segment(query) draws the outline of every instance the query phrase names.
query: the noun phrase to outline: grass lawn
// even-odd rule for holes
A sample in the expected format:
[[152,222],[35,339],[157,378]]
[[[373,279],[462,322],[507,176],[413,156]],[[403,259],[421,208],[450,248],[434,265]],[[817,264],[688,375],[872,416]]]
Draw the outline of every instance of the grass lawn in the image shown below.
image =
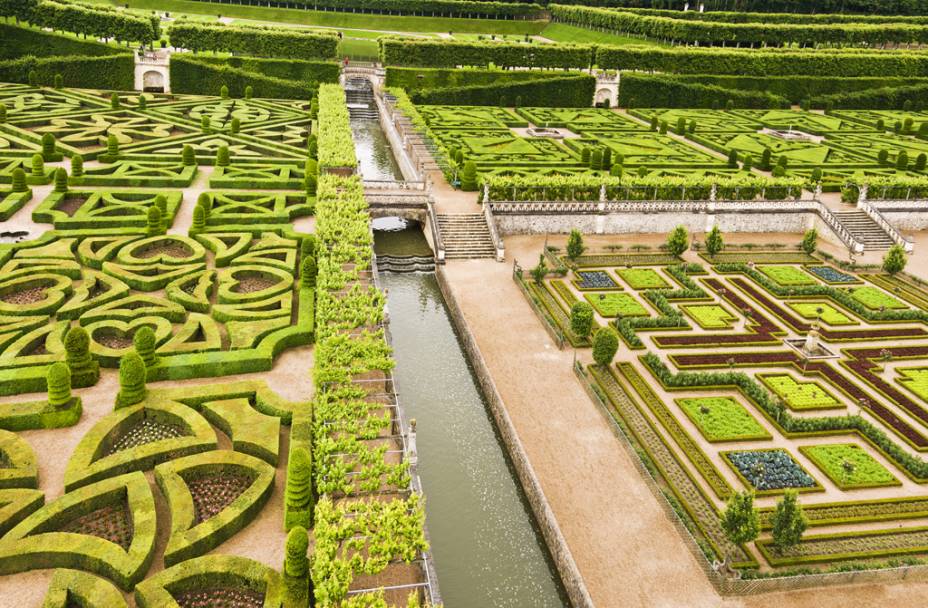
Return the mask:
[[550,23],[538,33],[544,37],[554,41],[564,43],[626,45],[643,45],[666,46],[652,39],[624,36],[592,30],[561,23]]
[[632,288],[637,290],[658,289],[666,289],[671,286],[654,270],[650,268],[627,268],[616,270],[620,277],[629,284]]
[[347,56],[352,59],[359,60],[368,60],[377,61],[379,53],[379,47],[376,40],[360,39],[345,37],[339,43],[338,52],[340,58]]
[[780,285],[785,286],[799,286],[814,285],[818,283],[809,275],[798,268],[786,265],[759,265],[756,269]]
[[207,15],[302,25],[313,25],[333,27],[406,32],[466,32],[490,34],[538,34],[548,22],[542,21],[502,20],[401,16],[334,12],[233,5],[187,0],[89,0],[94,3],[115,6],[127,5],[132,9],[152,10],[177,14]]
[[746,409],[743,405],[731,398],[725,397],[705,397],[676,399],[677,403],[708,441],[712,442],[760,439],[769,439],[770,435]]
[[869,286],[853,289],[852,297],[869,309],[874,310],[878,310],[882,308],[889,309],[904,309],[909,308],[905,304],[875,287]]
[[583,296],[601,316],[609,318],[614,317],[625,317],[648,316],[647,310],[636,300],[631,295],[624,293],[617,293],[593,294],[587,293]]
[[697,305],[682,305],[681,309],[699,325],[702,329],[727,329],[733,326],[733,323],[737,321],[737,317],[733,316],[730,312],[720,305],[714,304],[701,304]]
[[[855,320],[845,314],[840,310],[830,304],[823,302],[787,302],[788,306],[797,313],[804,318],[812,320],[819,318],[826,324],[831,326],[854,325],[858,324]],[[821,309],[821,316],[817,311]]]
[[806,446],[800,447],[800,451],[804,454],[836,484],[841,490],[872,487],[902,485],[896,477],[862,448],[855,444],[827,444],[829,445]]
[[815,382],[799,382],[788,374],[762,374],[757,377],[772,391],[785,402],[790,409],[797,410],[806,410],[829,409],[842,407],[841,403],[830,393],[821,387]]

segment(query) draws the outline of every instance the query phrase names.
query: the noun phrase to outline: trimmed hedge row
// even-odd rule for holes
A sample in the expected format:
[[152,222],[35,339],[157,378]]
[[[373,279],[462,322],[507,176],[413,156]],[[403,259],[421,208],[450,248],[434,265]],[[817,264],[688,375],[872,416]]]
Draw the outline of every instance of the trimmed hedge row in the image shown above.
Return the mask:
[[[928,15],[928,0],[739,0],[737,5],[740,10],[761,13],[836,13],[896,15],[900,14],[913,15]],[[660,8],[680,7],[679,3],[668,0],[582,0],[582,4],[594,6]],[[707,12],[731,10],[732,5],[730,0],[702,0]],[[580,3],[579,1],[566,3]]]
[[318,160],[320,173],[330,170],[337,170],[354,169],[357,165],[354,142],[349,120],[349,115],[346,104],[345,93],[341,86],[334,84],[324,84],[319,87],[318,140]]
[[812,99],[812,106],[819,108],[831,107],[851,109],[877,109],[881,110],[896,109],[903,109],[907,102],[916,105],[920,104],[923,106],[928,98],[928,82],[909,86],[883,87],[859,91],[818,96]]
[[666,74],[657,75],[632,72],[622,73],[618,105],[625,107],[705,108],[724,107],[730,99],[737,108],[788,108],[791,104],[787,98],[762,91],[757,91],[730,89],[715,85],[681,81]]
[[170,28],[169,35],[172,46],[188,49],[195,52],[203,50],[238,53],[259,57],[310,59],[332,59],[337,56],[338,36],[333,32],[263,27],[228,26],[216,24],[190,23],[177,23]]
[[68,608],[75,605],[82,606],[98,606],[108,608],[125,608],[127,604],[119,590],[106,580],[79,570],[63,569],[56,569],[54,573],[43,604],[43,608]]
[[502,82],[484,85],[447,87],[416,91],[411,94],[411,98],[414,103],[431,105],[506,106],[513,104],[525,103],[538,107],[589,107],[595,93],[596,79],[591,75],[584,74],[570,76],[541,78],[528,81],[506,83]]
[[516,83],[526,81],[532,81],[551,74],[543,71],[523,70],[516,71],[472,69],[418,68],[386,67],[386,74],[385,87],[398,87],[404,89],[409,93],[419,90],[453,87],[465,87],[487,85],[502,83]]
[[516,67],[586,69],[592,65],[595,47],[589,45],[551,44],[533,44],[502,42],[442,40],[382,37],[379,40],[381,62],[385,65],[438,67],[473,66],[486,67],[490,62],[500,67]]
[[[260,74],[266,77],[276,78],[285,80],[312,83],[314,88],[317,83],[337,83],[341,72],[341,67],[338,62],[291,59],[280,59],[253,57],[208,57],[204,56],[197,59],[201,62],[218,65],[227,65],[237,69]],[[267,97],[256,93],[254,97]]]
[[307,9],[316,10],[331,10],[347,12],[354,12],[358,10],[364,12],[385,13],[393,15],[414,15],[452,17],[527,18],[543,18],[544,9],[540,4],[524,1],[512,2],[498,1],[450,0],[288,0],[288,5],[301,5]]
[[144,17],[107,7],[74,3],[63,0],[39,0],[32,10],[27,20],[36,25],[56,30],[69,31],[89,36],[148,44],[160,37],[160,19],[155,15]]
[[631,12],[637,14],[689,20],[713,22],[746,23],[758,22],[765,23],[810,24],[863,23],[909,23],[928,24],[928,16],[920,15],[902,15],[898,14],[884,15],[845,14],[841,13],[819,13],[807,14],[792,12],[775,13],[769,12],[743,12],[716,10],[700,12],[695,10],[686,11],[654,8],[621,7],[616,9]]
[[[25,56],[87,56],[118,55],[125,54],[125,50],[90,40],[80,40],[69,36],[56,34],[23,25],[17,26],[12,24],[0,23],[0,59],[13,59]],[[4,0],[0,0],[1,7]]]
[[555,20],[583,27],[598,28],[679,43],[773,45],[796,44],[802,45],[835,44],[858,46],[891,43],[923,43],[928,40],[928,28],[918,24],[896,23],[867,24],[863,23],[821,24],[773,23],[768,22],[734,23],[679,19],[591,7],[550,4],[549,10]]
[[173,93],[199,94],[206,90],[218,91],[224,86],[228,87],[230,96],[242,98],[246,88],[251,86],[255,96],[263,98],[282,99],[312,99],[313,87],[310,82],[301,82],[274,77],[230,65],[223,65],[200,58],[177,53],[173,55],[170,64],[171,86]]
[[29,83],[29,72],[35,72],[38,84],[52,85],[57,74],[62,74],[64,85],[79,88],[98,88],[116,90],[132,90],[134,86],[134,57],[130,54],[105,56],[67,56],[34,57],[28,56],[0,62],[0,81],[22,83]]
[[216,554],[193,559],[164,570],[156,574],[137,585],[135,592],[136,605],[140,608],[180,608],[175,595],[187,591],[210,589],[222,587],[262,591],[265,607],[278,607],[282,605],[284,589],[280,574],[273,569],[259,562],[247,558],[229,555]]

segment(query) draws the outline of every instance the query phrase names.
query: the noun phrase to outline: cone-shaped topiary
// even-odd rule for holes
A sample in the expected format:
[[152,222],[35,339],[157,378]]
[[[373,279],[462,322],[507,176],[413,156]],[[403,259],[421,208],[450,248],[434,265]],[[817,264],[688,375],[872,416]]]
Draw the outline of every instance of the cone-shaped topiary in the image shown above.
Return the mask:
[[54,75],[54,87],[55,89],[59,89],[63,88],[64,85],[63,78],[62,74],[58,73]]
[[155,334],[151,327],[146,325],[138,329],[133,336],[133,343],[135,350],[142,359],[146,366],[146,370],[157,364],[158,359],[155,353],[157,343]]
[[285,499],[287,507],[294,510],[310,510],[312,506],[312,492],[311,488],[312,462],[308,452],[303,448],[297,448],[292,451],[288,464],[287,474],[286,495]]
[[164,233],[164,229],[161,210],[157,206],[153,205],[148,209],[147,216],[147,234],[151,236],[154,235],[159,235]]
[[54,179],[54,192],[64,193],[68,191],[68,174],[64,168],[59,167],[55,170]]
[[45,173],[44,164],[44,160],[41,154],[34,154],[31,160],[31,165],[32,169],[31,173],[33,177],[44,177]]
[[210,116],[204,113],[201,117],[201,130],[205,133],[210,133]]
[[12,188],[13,192],[25,192],[29,189],[26,184],[26,178],[25,171],[21,168],[15,168],[12,172],[11,181],[12,179]]
[[116,408],[126,407],[137,404],[145,399],[147,392],[146,385],[146,368],[144,362],[137,352],[131,351],[122,357],[120,361],[119,374],[120,389],[116,397]]
[[478,189],[476,164],[472,161],[467,161],[464,165],[461,177],[461,189],[464,191],[475,191]]
[[216,166],[221,167],[225,167],[229,166],[230,162],[230,158],[229,149],[227,145],[223,145],[218,148],[217,152],[216,161]]
[[193,210],[192,222],[190,230],[190,234],[194,234],[202,232],[205,228],[206,224],[206,211],[202,206],[196,205]]
[[228,99],[229,97],[229,90],[228,86],[224,85],[222,85],[220,89],[220,97],[224,99]]
[[74,326],[69,329],[64,340],[66,362],[71,372],[72,387],[81,388],[95,385],[99,379],[99,364],[92,356],[89,350],[90,339],[87,331],[82,326]]
[[211,212],[212,206],[212,198],[208,193],[204,192],[198,196],[197,205],[198,206],[203,208],[207,218]]
[[72,400],[71,389],[71,373],[67,364],[63,362],[57,362],[49,367],[46,375],[48,392],[48,402],[51,407],[64,407]]
[[253,86],[249,85],[245,87],[244,94],[244,98],[249,100],[252,98],[253,94]]
[[79,154],[75,154],[71,159],[71,175],[74,177],[79,177],[83,176],[83,157]]
[[167,201],[166,197],[162,194],[158,194],[155,198],[153,204],[160,209],[163,218],[166,218],[167,214]]
[[146,110],[147,108],[147,99],[144,95],[140,95],[139,97],[138,104],[138,109],[141,110]]
[[236,117],[231,120],[230,130],[232,134],[239,134],[241,126],[241,122],[239,118]]
[[300,283],[301,287],[313,289],[316,285],[317,267],[316,261],[314,257],[310,256],[303,259],[300,270]]
[[304,177],[304,188],[307,196],[314,197],[317,195],[318,184],[318,180],[316,176],[308,173]]
[[56,141],[55,137],[52,133],[48,132],[43,135],[41,140],[43,160],[50,161],[55,160],[56,146]]
[[301,258],[314,257],[317,247],[317,241],[314,235],[306,235],[301,242]]
[[286,576],[294,578],[302,578],[307,576],[308,572],[308,560],[307,556],[308,544],[308,535],[306,529],[301,526],[295,526],[288,532],[286,543],[286,552],[284,564],[284,572]]
[[7,119],[7,108],[6,104],[2,103],[0,103],[0,123],[5,123]]
[[109,134],[107,138],[107,155],[114,161],[118,156],[120,152],[119,147],[119,143],[118,139],[115,134]]
[[119,94],[115,92],[113,92],[110,99],[111,103],[111,107],[112,109],[116,109],[120,108],[120,101]]
[[196,164],[196,160],[195,153],[193,147],[188,144],[183,146],[182,153],[182,164],[185,166],[192,166]]

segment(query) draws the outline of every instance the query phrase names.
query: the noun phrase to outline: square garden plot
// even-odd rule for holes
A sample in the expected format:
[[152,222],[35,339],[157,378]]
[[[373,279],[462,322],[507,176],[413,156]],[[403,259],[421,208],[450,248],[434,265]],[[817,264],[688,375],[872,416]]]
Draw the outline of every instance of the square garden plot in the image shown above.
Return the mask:
[[796,267],[787,265],[759,265],[757,270],[780,285],[788,287],[795,286],[805,286],[818,284],[813,278]]
[[741,403],[729,397],[700,397],[676,399],[677,403],[687,416],[700,431],[707,441],[715,442],[771,439],[770,435],[756,420]]
[[827,445],[805,446],[798,448],[842,490],[876,487],[901,485],[897,478],[860,446],[855,444],[829,444]]
[[702,328],[715,330],[731,328],[737,320],[735,316],[722,306],[715,304],[693,304],[689,305],[680,305],[681,310]]
[[804,269],[829,284],[841,284],[856,283],[860,281],[852,275],[839,271],[829,266],[808,266]]
[[754,489],[759,495],[778,493],[788,489],[796,489],[800,491],[817,491],[822,489],[813,477],[784,449],[775,448],[763,450],[747,450],[722,452],[723,458],[732,468],[749,489]]
[[593,108],[520,108],[515,111],[537,127],[568,127],[573,131],[588,129],[621,130],[639,131],[646,130],[646,126],[622,116],[610,110]]
[[908,389],[927,402],[928,402],[928,367],[914,367],[910,368],[898,368],[897,372],[899,376],[896,381]]
[[908,308],[908,306],[902,302],[879,289],[871,286],[864,286],[852,290],[851,294],[853,298],[871,310],[892,309],[899,310]]
[[648,316],[648,312],[643,305],[627,293],[585,293],[584,297],[600,315],[607,318],[618,317],[639,317]]
[[579,270],[574,272],[576,277],[573,282],[576,287],[581,290],[620,290],[622,289],[605,270]]
[[833,305],[825,302],[816,302],[800,301],[798,302],[786,302],[789,307],[805,319],[811,320],[820,319],[825,325],[835,326],[858,325],[857,321],[850,317],[841,310]]
[[750,154],[756,163],[760,160],[765,149],[770,149],[774,163],[782,156],[787,159],[789,167],[806,166],[818,166],[822,167],[835,165],[864,167],[875,166],[874,159],[848,149],[839,149],[825,144],[812,141],[790,141],[765,133],[718,133],[697,131],[690,139],[724,154],[733,149],[737,151],[740,159]]
[[871,132],[872,128],[857,122],[848,120],[838,116],[814,113],[801,110],[792,110],[774,109],[772,110],[736,110],[731,113],[752,119],[771,129],[784,131],[791,130],[820,135],[832,132]]
[[432,130],[461,129],[502,129],[510,127],[524,127],[528,125],[525,118],[516,114],[507,108],[475,106],[435,106],[423,105],[416,108]]
[[791,409],[796,410],[811,410],[841,408],[843,404],[828,391],[814,381],[804,382],[798,381],[789,374],[758,374],[757,378]]
[[656,270],[649,268],[627,268],[617,270],[618,275],[635,290],[662,289],[667,289],[671,287]]
[[683,118],[689,127],[690,123],[696,122],[696,132],[754,132],[763,127],[760,123],[750,118],[733,112],[704,109],[632,109],[628,113],[650,123],[652,116],[657,116],[658,122],[666,121],[669,127],[675,129],[679,119]]

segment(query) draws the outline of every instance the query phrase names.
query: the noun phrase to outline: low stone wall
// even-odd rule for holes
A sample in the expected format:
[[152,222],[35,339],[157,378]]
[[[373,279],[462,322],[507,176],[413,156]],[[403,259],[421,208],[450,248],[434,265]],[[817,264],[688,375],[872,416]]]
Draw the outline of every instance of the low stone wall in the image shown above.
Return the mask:
[[540,484],[484,359],[448,283],[442,268],[437,267],[436,277],[449,311],[488,404],[502,439],[546,544],[557,568],[559,575],[574,608],[594,608],[592,600],[552,510],[541,488]]
[[667,233],[680,224],[693,232],[705,232],[715,223],[724,232],[780,232],[801,233],[815,225],[817,218],[814,213],[717,213],[713,215],[702,213],[646,212],[595,214],[512,214],[493,212],[498,228],[504,235],[523,234],[566,234],[575,228],[587,234]]

